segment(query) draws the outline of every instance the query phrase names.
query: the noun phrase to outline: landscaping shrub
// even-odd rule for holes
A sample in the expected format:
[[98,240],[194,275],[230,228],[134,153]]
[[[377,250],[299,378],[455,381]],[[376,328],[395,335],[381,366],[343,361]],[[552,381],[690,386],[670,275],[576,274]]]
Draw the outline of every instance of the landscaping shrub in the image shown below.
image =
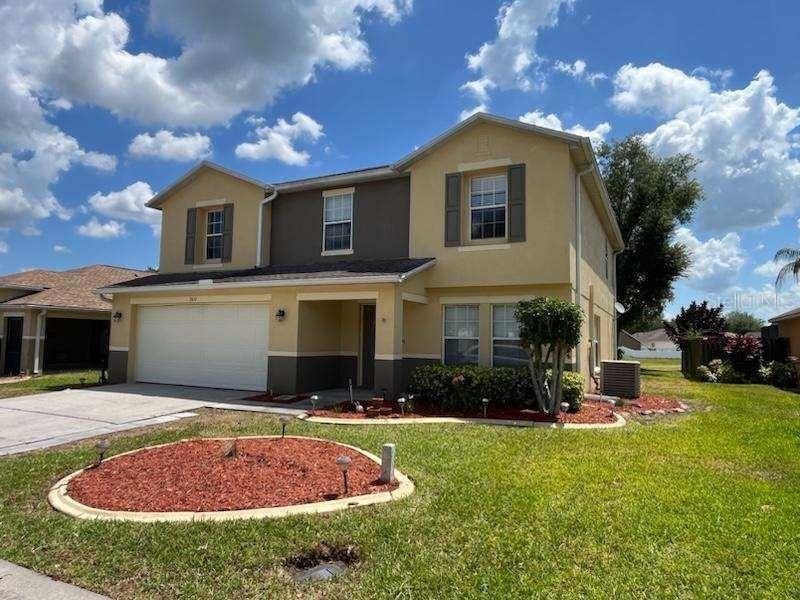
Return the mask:
[[741,335],[737,335],[726,338],[724,349],[726,360],[736,372],[740,374],[746,381],[758,381],[760,378],[760,369],[762,365],[762,347],[760,339],[752,338]]
[[710,369],[708,365],[702,365],[697,368],[696,372],[698,380],[702,382],[716,383],[718,380],[717,374]]
[[[410,375],[409,391],[422,397],[446,410],[461,411],[478,411],[482,409],[482,398],[488,398],[491,406],[514,407],[523,407],[535,403],[533,385],[529,371],[523,368],[497,367],[489,367],[474,365],[427,365],[416,368]],[[563,382],[563,401],[569,402],[571,412],[579,410],[582,402],[584,383],[584,377],[577,373],[565,372]],[[551,376],[548,372],[548,381]]]
[[734,368],[732,364],[728,362],[723,362],[717,374],[717,379],[719,383],[724,383],[735,384],[746,383],[747,381],[746,377],[740,372]]
[[793,363],[776,361],[772,361],[763,366],[762,372],[762,377],[765,382],[771,385],[781,388],[793,388],[797,387],[798,378],[796,369]]

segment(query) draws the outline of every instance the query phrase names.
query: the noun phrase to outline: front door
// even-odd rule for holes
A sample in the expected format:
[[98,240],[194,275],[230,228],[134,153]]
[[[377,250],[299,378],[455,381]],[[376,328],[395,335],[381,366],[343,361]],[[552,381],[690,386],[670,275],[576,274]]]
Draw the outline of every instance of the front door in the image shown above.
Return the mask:
[[23,317],[7,317],[5,330],[6,332],[6,346],[5,361],[3,371],[3,375],[16,375],[20,374],[21,354],[22,339]]
[[362,334],[361,363],[361,386],[370,389],[374,388],[374,371],[375,349],[375,321],[376,309],[375,305],[362,305]]

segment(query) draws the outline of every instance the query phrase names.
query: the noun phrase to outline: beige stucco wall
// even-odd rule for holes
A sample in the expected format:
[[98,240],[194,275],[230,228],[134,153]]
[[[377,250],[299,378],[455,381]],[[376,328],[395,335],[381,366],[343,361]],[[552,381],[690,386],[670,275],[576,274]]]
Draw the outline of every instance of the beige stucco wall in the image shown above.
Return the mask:
[[[581,296],[580,303],[586,317],[582,329],[580,352],[580,370],[589,380],[594,360],[598,363],[603,360],[616,359],[616,342],[614,332],[615,309],[614,280],[614,262],[612,245],[584,185],[581,187]],[[595,360],[591,342],[594,338],[599,341],[599,355]],[[608,252],[608,271],[606,271],[606,248]],[[570,214],[574,216],[574,208]]]
[[[524,284],[560,284],[569,281],[569,237],[570,169],[571,161],[567,144],[558,140],[501,126],[479,123],[454,137],[430,154],[411,165],[411,207],[410,252],[414,257],[436,257],[438,264],[429,284],[436,287]],[[445,174],[455,172],[463,172],[462,195],[467,193],[469,176],[496,168],[498,161],[510,164],[526,163],[526,241],[494,249],[477,249],[462,241],[462,247],[444,247],[444,230]],[[462,209],[462,223],[469,215]]]
[[[163,272],[177,272],[190,271],[202,268],[202,264],[194,265],[184,265],[187,210],[205,202],[219,200],[219,204],[234,203],[234,215],[232,258],[230,263],[216,264],[213,268],[230,269],[240,269],[254,267],[257,261],[257,241],[260,204],[264,197],[264,188],[211,169],[204,169],[166,199],[162,207],[162,231],[159,270]],[[198,212],[198,235],[196,239],[196,255],[201,258],[205,247],[204,224],[200,214],[204,206]]]
[[777,322],[779,334],[780,337],[785,337],[789,339],[790,346],[789,351],[791,356],[800,356],[800,318],[793,318],[789,319],[783,320]]

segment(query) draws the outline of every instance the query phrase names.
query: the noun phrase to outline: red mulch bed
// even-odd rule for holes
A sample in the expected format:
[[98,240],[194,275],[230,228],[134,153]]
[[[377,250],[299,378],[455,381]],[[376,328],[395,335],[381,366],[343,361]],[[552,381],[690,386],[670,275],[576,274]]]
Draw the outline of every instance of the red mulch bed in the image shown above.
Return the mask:
[[626,411],[638,414],[649,414],[662,412],[686,412],[680,400],[673,398],[669,398],[651,395],[643,395],[636,399],[626,400],[624,404],[621,408]]
[[[616,421],[610,404],[593,401],[584,401],[581,410],[576,413],[561,413],[555,419],[536,410],[488,406],[486,418],[543,422],[581,423],[589,424],[612,423]],[[339,405],[338,410],[332,409],[310,411],[313,416],[354,419],[372,419],[387,420],[401,417],[399,408],[396,403],[388,403],[384,404],[392,409],[392,414],[380,416],[368,416],[364,413],[355,412],[349,402]],[[406,409],[403,417],[408,418],[438,417],[483,418],[483,411],[469,412],[446,411],[437,406],[431,405],[419,400],[415,400],[412,414]]]
[[380,466],[360,453],[332,442],[287,437],[283,439],[277,438],[242,439],[238,441],[238,455],[234,458],[224,458],[224,448],[228,442],[221,440],[193,440],[140,451],[104,461],[98,468],[90,468],[69,481],[68,492],[71,497],[88,506],[109,510],[158,512],[181,511],[220,511],[296,505],[344,497],[342,475],[335,461],[338,456],[347,455],[352,459],[348,473],[349,497],[395,489],[398,484],[379,484]]

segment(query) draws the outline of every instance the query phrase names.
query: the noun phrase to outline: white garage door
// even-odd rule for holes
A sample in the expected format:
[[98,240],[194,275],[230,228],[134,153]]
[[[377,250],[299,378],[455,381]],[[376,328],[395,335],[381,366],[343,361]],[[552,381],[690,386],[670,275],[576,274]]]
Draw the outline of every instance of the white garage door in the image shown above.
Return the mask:
[[212,304],[200,305],[144,306],[139,308],[136,347],[136,380],[146,382],[262,391],[267,389],[268,305],[249,303],[245,304]]

